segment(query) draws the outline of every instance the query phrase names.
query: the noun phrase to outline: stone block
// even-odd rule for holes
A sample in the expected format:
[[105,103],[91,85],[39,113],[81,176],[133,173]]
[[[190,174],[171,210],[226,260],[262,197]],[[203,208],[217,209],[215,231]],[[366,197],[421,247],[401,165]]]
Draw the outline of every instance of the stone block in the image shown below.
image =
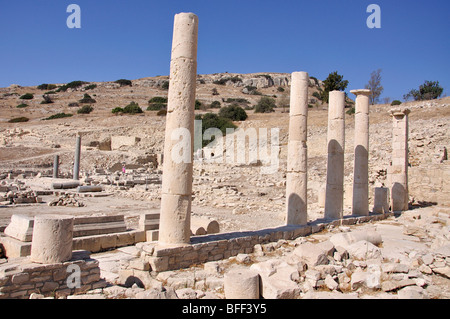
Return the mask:
[[9,236],[13,238],[17,239],[23,242],[31,242],[34,222],[34,218],[29,216],[23,215],[15,214],[11,216],[11,221],[9,225],[5,228],[4,233]]
[[56,215],[44,215],[42,216],[36,216],[34,222],[33,234],[31,252],[31,260],[35,262],[46,264],[63,262],[69,260],[72,256],[73,230],[73,218],[71,217]]
[[135,136],[111,136],[111,150],[118,150],[122,147],[125,146],[133,146],[137,144],[140,140],[141,139]]
[[323,265],[328,264],[327,251],[321,248],[320,246],[308,242],[298,246],[294,251],[294,254],[300,257],[305,260],[309,267],[313,267],[319,265]]
[[259,287],[259,275],[254,271],[243,269],[239,269],[237,270],[233,270],[225,274],[224,279],[224,287],[225,295],[226,299],[259,299],[260,292]]

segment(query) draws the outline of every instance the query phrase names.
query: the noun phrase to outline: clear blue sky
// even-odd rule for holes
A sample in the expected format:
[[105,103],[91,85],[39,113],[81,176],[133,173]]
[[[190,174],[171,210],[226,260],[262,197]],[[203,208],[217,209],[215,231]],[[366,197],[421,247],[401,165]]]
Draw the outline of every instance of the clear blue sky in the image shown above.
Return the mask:
[[[446,0],[323,0],[319,1],[287,0],[157,0],[69,0],[46,0],[12,1],[0,0],[0,88],[15,83],[24,86],[46,83],[65,83],[76,80],[93,81],[113,81],[121,78],[132,79],[160,75],[168,75],[174,14],[181,12],[195,12],[199,18],[198,74],[224,72],[250,73],[255,72],[285,72],[304,71],[322,80],[335,70],[351,83],[347,90],[363,88],[368,81],[372,71],[382,68],[383,97],[399,99],[412,88],[417,88],[426,80],[439,81],[447,95],[450,83],[449,61],[450,53],[450,1]],[[366,26],[367,6],[373,2],[381,7],[381,29],[370,29]],[[68,5],[73,3],[81,6],[81,29],[69,29],[66,24]]]

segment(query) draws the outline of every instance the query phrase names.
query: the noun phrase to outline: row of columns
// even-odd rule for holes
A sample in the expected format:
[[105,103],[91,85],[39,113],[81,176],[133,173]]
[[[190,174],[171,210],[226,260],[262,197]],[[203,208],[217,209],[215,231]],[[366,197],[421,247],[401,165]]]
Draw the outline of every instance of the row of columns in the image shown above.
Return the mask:
[[[159,232],[159,243],[165,245],[190,244],[190,221],[192,194],[194,130],[194,111],[196,87],[198,19],[194,13],[181,13],[175,15],[173,34],[169,87],[164,150],[165,158],[163,170],[160,223]],[[286,180],[286,223],[290,225],[305,225],[307,221],[307,124],[309,75],[305,72],[292,72],[289,123],[288,158]],[[338,219],[343,218],[343,195],[345,132],[345,92],[333,91],[330,95],[327,142],[328,150],[325,214],[325,218]],[[353,215],[369,215],[368,197],[369,103],[370,90],[355,90],[350,92],[356,95],[353,202]],[[404,165],[405,152],[399,152],[393,163],[394,172],[404,177],[405,169],[397,168],[396,163]],[[404,179],[395,176],[394,180],[404,184]],[[398,124],[399,130],[404,129],[404,124]],[[394,118],[400,118],[399,114],[395,113]],[[407,143],[406,145],[406,163],[407,161]]]
[[[287,166],[286,196],[287,200],[286,208],[287,224],[300,225],[305,225],[307,218],[307,182],[306,119],[301,122],[295,120],[301,110],[307,117],[307,102],[304,98],[308,86],[307,82],[299,82],[298,74],[308,77],[305,72],[296,72],[292,74],[290,119]],[[327,144],[328,152],[324,218],[329,219],[343,219],[344,178],[345,122],[345,92],[333,91],[329,93]],[[368,172],[369,138],[369,98],[371,91],[367,89],[351,90],[356,96],[355,109],[354,149],[352,215],[357,216],[369,216],[369,187]],[[396,211],[408,210],[408,115],[410,111],[406,109],[390,111],[393,118],[393,142],[392,161],[390,170],[391,188],[391,210]],[[382,188],[377,191],[376,197],[383,207],[376,207],[377,212],[387,210],[384,204],[388,195],[387,189]],[[298,148],[298,136],[302,136],[303,148]],[[293,172],[293,168],[299,170]]]

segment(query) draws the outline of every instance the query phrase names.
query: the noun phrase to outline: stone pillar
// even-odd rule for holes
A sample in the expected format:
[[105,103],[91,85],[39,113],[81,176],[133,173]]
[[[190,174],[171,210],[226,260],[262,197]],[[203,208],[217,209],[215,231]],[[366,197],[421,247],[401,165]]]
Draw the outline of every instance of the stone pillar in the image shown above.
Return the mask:
[[329,95],[328,122],[327,141],[328,149],[327,172],[327,178],[325,204],[325,218],[332,219],[343,219],[344,169],[345,131],[345,92],[337,91],[331,91]]
[[369,213],[368,188],[368,165],[369,143],[369,96],[372,92],[367,89],[361,89],[359,90],[353,90],[350,92],[356,95],[355,116],[355,127],[354,150],[353,192],[352,211],[352,215],[367,216]]
[[53,172],[53,178],[58,178],[59,166],[59,155],[55,155],[54,157]]
[[75,156],[74,160],[73,179],[75,180],[79,180],[80,164],[81,146],[81,136],[79,135],[76,136],[76,141]]
[[194,113],[196,86],[197,64],[197,50],[198,18],[194,13],[180,13],[175,15],[174,24],[168,98],[168,107],[166,119],[161,205],[159,236],[159,244],[190,244],[190,220],[192,193],[193,156],[194,128]]
[[389,189],[384,187],[376,187],[374,190],[374,202],[373,213],[382,214],[389,212]]
[[308,93],[309,77],[307,72],[293,72],[291,79],[290,111],[289,122],[289,133],[288,148],[286,186],[286,223],[289,225],[305,225],[307,222],[307,123],[308,101]]
[[31,249],[31,261],[34,262],[46,264],[55,263],[61,263],[70,260],[72,256],[73,228],[74,221],[73,217],[58,215],[43,215],[35,217],[34,222]]
[[411,111],[408,109],[394,109],[390,112],[393,117],[392,155],[392,161],[390,171],[391,193],[391,207],[392,211],[403,211],[408,210],[409,195],[408,194],[408,115]]
[[229,272],[224,275],[224,290],[226,299],[259,299],[260,295],[260,281],[259,274],[251,270],[241,269],[233,270]]

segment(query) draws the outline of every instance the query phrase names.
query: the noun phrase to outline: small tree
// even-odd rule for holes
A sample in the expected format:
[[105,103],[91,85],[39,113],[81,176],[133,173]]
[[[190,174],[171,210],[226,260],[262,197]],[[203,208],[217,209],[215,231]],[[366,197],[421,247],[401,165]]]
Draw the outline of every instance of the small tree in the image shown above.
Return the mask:
[[329,74],[327,78],[323,81],[324,88],[322,92],[321,97],[322,102],[324,102],[328,103],[329,99],[329,92],[336,90],[341,91],[345,91],[348,85],[348,80],[343,80],[343,76],[338,74],[336,70],[335,72]]
[[267,113],[274,112],[274,108],[276,107],[275,100],[272,98],[264,96],[260,99],[255,107],[255,113]]
[[93,111],[93,107],[90,105],[85,105],[83,106],[79,109],[77,111],[78,114],[88,114],[92,112]]
[[374,104],[379,102],[379,98],[384,89],[381,85],[381,69],[372,72],[368,84],[365,85],[365,89],[367,89],[371,90],[371,95],[369,96],[370,104],[374,105]]
[[442,94],[443,92],[443,88],[439,85],[439,81],[425,81],[424,84],[420,85],[419,90],[412,89],[409,93],[405,94],[403,97],[406,101],[412,98],[416,101],[423,100],[428,100],[435,99],[439,98]]
[[244,109],[238,105],[234,104],[229,106],[221,108],[219,112],[219,116],[222,117],[227,118],[233,121],[242,121],[246,120],[248,116]]
[[142,113],[143,113],[142,109],[139,107],[138,103],[132,102],[131,103],[124,107],[123,109],[123,113],[133,114]]

